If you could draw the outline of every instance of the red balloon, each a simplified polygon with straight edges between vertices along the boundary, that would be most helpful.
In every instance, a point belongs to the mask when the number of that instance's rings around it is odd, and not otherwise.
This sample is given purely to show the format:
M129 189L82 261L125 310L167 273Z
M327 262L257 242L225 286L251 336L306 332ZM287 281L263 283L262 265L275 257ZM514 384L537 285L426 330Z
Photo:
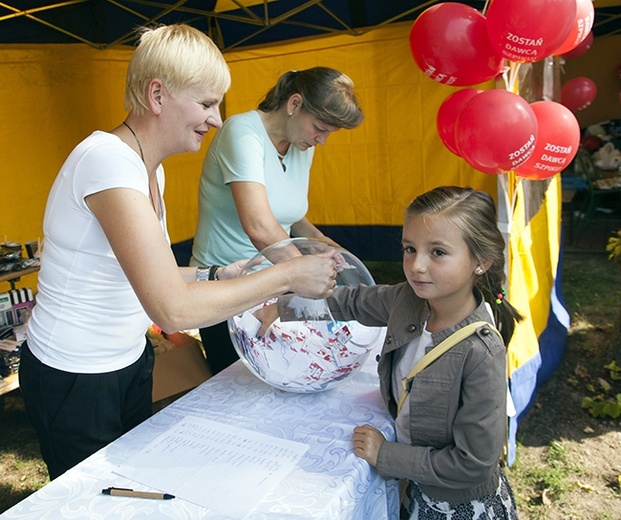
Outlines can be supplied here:
M522 97L509 91L498 89L481 92L464 105L458 116L455 133L457 147L462 157L473 167L485 173L497 174L517 168L530 157L534 148L538 131L537 121L534 111Z
M538 122L538 135L534 150L530 158L515 170L516 174L527 179L538 180L544 179L552 176L566 168L576 155L580 142L580 126L574 114L567 108L561 104L551 101L539 101L530 104Z
M565 58L574 58L580 56L585 53L589 50L593 42L594 36L592 31L587 34L585 39L574 49L562 55Z
M440 83L456 86L474 85L491 79L499 73L503 65L504 59L492 49L487 33L487 19L475 9L463 4L447 2L435 5L425 10L416 20L411 29L409 37L411 52L419 68L430 78Z
M574 112L581 110L589 106L596 97L597 89L595 84L591 79L584 77L577 77L566 82L561 89L561 103Z
M494 0L489 7L487 14L489 39L496 51L508 59L515 62L531 62L538 61L552 54L566 39L569 35L576 18L577 6L576 0Z
M573 50L584 41L591 31L594 19L594 13L593 0L576 0L577 4L577 9L576 18L569 35L565 41L553 54L556 55L563 55Z
M455 140L455 124L460 111L465 104L476 95L481 94L483 90L466 88L456 91L447 97L443 102L438 112L436 120L436 125L439 136L446 147L455 155L460 156Z

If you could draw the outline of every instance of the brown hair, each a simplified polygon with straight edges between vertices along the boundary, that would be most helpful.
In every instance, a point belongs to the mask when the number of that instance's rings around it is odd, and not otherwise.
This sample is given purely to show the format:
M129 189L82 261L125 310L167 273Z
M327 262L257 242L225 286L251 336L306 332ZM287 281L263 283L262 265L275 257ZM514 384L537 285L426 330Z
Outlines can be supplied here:
M316 67L298 71L290 71L282 75L275 86L271 88L258 106L261 111L267 112L275 111L284 106L292 95L297 93L302 96L303 100L302 108L313 115L326 124L340 128L351 129L357 127L362 121L364 117L355 94L353 81L346 75L334 69L326 67Z
M449 186L442 186L425 193L414 199L407 209L406 216L440 215L453 223L459 230L472 256L482 263L491 262L491 265L483 275L477 276L475 285L482 293L486 301L491 305L495 320L506 344L508 343L514 331L516 323L522 320L522 316L504 297L498 298L506 281L505 270L505 241L498 228L496 208L492 197L487 193L467 187Z

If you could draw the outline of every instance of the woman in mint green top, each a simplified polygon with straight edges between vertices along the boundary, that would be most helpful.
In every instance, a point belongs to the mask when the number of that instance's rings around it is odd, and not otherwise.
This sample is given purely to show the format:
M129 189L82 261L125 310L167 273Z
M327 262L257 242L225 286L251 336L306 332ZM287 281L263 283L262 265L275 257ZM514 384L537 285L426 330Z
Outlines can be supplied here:
M345 74L327 67L314 68L284 73L255 110L230 117L217 132L204 161L199 193L199 216L190 264L194 266L225 265L237 260L251 258L266 247L291 237L325 237L307 218L309 177L315 146L326 142L329 135L341 128L353 129L363 121L363 115L353 90L353 82ZM225 322L202 330L201 337L213 374L232 364L237 358Z
M233 258L240 259L253 257L258 249L246 232L240 219L234 197L238 187L243 184L241 192L251 183L250 189L261 195L259 202L267 202L268 208L260 214L254 224L260 224L262 214L267 222L263 228L267 230L271 220L275 219L276 233L284 238L288 237L294 224L304 219L308 209L308 197L309 175L314 149L301 150L290 146L284 157L282 166L258 111L253 111L230 117L214 138L204 163L200 186L200 216L194 240L192 265L228 265ZM313 236L321 236L317 229L312 226Z

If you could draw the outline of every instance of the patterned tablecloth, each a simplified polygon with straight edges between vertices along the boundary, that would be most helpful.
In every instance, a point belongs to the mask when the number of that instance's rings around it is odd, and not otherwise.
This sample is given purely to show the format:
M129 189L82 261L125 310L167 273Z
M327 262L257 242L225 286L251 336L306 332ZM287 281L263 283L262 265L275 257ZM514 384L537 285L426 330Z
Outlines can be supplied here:
M296 468L244 518L251 520L333 519L338 520L398 520L398 483L381 477L364 461L353 454L351 436L354 425L369 423L381 430L390 441L394 439L394 425L382 403L377 379L375 353L365 366L350 379L328 391L310 394L290 393L273 388L252 375L241 361L236 363L159 412L151 418L1 515L1 519L49 519L70 518L95 520L102 519L223 519L222 515L180 499L165 501L103 496L101 490L108 487L141 487L113 472L127 458L175 424L184 416L196 416L311 445Z

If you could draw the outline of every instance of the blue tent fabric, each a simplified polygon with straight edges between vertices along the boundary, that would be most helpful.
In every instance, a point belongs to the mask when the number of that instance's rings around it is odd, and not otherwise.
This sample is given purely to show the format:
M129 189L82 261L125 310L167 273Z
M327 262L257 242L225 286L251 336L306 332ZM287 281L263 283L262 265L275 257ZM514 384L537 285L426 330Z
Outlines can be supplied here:
M539 348L535 355L512 373L510 380L510 392L517 412L515 416L509 418L509 430L508 434L509 444L508 464L511 465L515 462L517 449L517 433L519 425L533 405L539 388L548 381L556 369L565 351L570 323L570 318L562 296L561 281L563 249L561 247L559 260L551 293L550 306L546 327L538 338Z
M9 0L0 4L0 43L87 43L99 48L122 44L132 44L135 40L135 27L157 23L184 23L192 25L208 34L224 50L249 46L263 45L298 38L310 38L330 33L341 32L353 34L393 22L413 21L423 11L440 1L410 0L272 0L268 2L248 0L228 2L228 10L222 7L223 2L216 0L160 0L156 2L141 2L133 0L86 0L78 1L44 0ZM595 36L618 33L621 27L621 5L609 5L601 7L596 5L593 31ZM463 0L459 2L482 11L487 3L483 0Z

